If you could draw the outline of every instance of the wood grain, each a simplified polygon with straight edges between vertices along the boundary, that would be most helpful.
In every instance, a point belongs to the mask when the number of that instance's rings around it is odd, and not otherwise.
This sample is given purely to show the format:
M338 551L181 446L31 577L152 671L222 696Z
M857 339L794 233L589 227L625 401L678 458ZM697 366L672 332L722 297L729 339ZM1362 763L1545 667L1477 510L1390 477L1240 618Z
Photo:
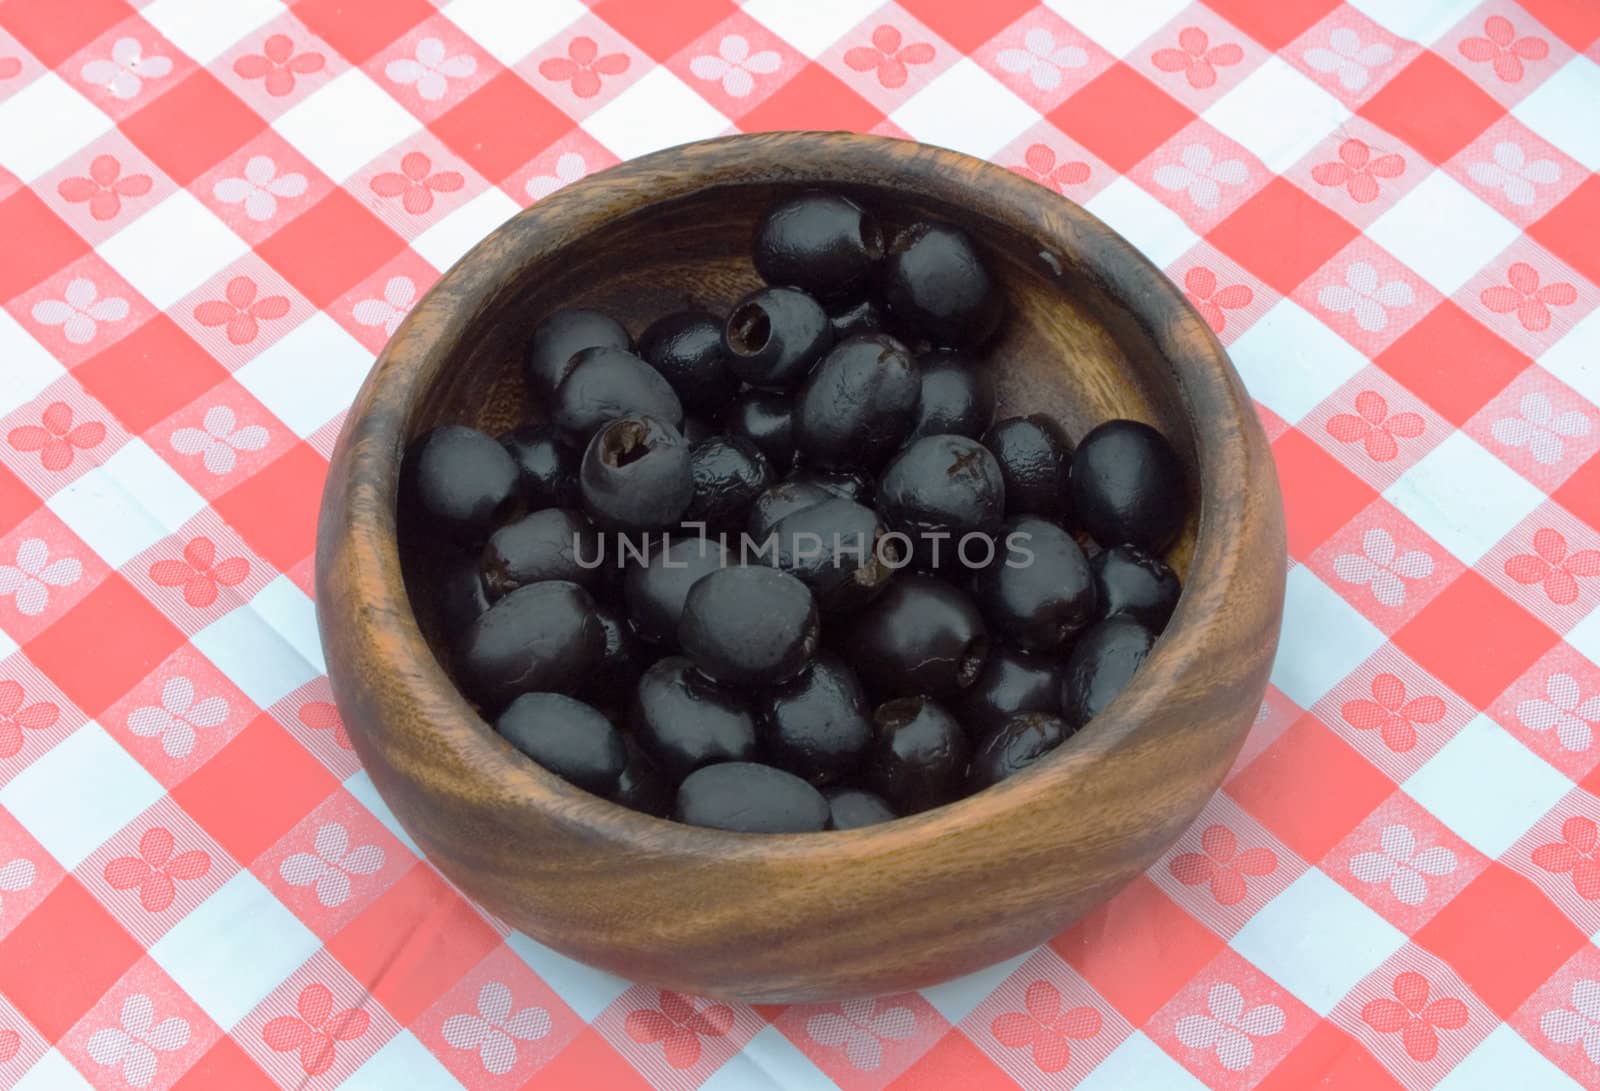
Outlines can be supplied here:
M1159 270L1081 208L1013 173L950 151L842 132L741 135L662 151L579 181L513 218L447 273L401 325L360 392L335 451L317 534L317 606L332 686L356 749L380 793L431 860L459 887L511 924L565 954L638 981L745 1001L800 1002L907 990L975 970L1046 940L1150 865L1192 820L1222 780L1258 711L1277 642L1284 588L1285 537L1274 465L1250 400L1209 328ZM676 825L628 811L568 786L513 751L476 714L443 672L408 598L395 534L400 454L409 437L446 420L497 428L537 414L516 379L518 349L534 321L553 308L577 302L610 309L637 334L650 319L687 303L719 310L756 282L746 254L757 217L777 197L807 186L843 190L894 222L930 214L959 222L984 244L1009 296L1010 314L992 356L1001 414L1051 412L1076 436L1111 415L1147 419L1173 439L1189 471L1196 513L1173 555L1187 585L1172 622L1132 685L1095 721L1037 766L979 795L905 820L842 834L747 836Z

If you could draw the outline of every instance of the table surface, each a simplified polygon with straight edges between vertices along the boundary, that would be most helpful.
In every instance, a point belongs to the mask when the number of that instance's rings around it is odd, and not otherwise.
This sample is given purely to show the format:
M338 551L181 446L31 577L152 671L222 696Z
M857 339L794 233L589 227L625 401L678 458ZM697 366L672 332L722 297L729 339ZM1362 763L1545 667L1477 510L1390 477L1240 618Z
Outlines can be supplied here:
M0 5L0 1087L205 1089L842 1088L1556 1088L1600 1083L1600 427L1600 4L1590 0L1047 0L597 0L8 0ZM837 127L912 137L992 159L1084 203L1166 269L1213 324L1259 403L1283 478L1292 560L1282 647L1258 724L1223 789L1180 843L1108 905L1030 955L922 992L819 1007L742 1007L664 993L582 967L485 917L424 864L359 767L329 697L310 599L317 497L344 410L389 332L440 271L522 205L625 157L720 132Z

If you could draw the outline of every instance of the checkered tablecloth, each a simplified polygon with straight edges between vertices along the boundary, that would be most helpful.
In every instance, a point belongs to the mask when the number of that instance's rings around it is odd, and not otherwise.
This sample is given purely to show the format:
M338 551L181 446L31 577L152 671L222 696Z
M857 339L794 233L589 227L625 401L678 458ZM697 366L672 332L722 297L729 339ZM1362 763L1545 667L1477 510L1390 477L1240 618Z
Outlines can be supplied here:
M61 0L0 0L0 1087L182 1089L847 1088L1545 1088L1600 1083L1600 222L1600 3L1595 0L748 0ZM1266 420L1283 483L1292 558L1282 647L1260 720L1223 790L1178 845L1109 904L1035 952L938 988L838 1006L751 1008L662 993L575 964L480 913L422 861L359 767L331 703L309 597L318 493L343 412L387 334L445 267L522 205L618 160L695 137L772 128L843 128L914 137L995 160L1081 202L1166 267L1229 347Z

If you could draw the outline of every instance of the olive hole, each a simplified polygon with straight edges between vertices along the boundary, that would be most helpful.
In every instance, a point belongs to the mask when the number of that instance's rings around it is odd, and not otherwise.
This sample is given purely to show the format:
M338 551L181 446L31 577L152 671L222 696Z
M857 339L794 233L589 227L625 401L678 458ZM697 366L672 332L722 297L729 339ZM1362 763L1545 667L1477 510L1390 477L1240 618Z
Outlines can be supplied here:
M897 254L902 253L911 248L925 236L929 229L929 225L922 223L918 223L900 231L894 238L890 245L890 253Z
M608 429L602 441L602 460L606 465L620 469L639 461L650 453L648 430L641 422L626 421L615 425Z
M923 697L904 697L891 700L879 706L874 713L874 722L882 729L896 728L914 720L922 710Z
M771 321L767 313L759 304L748 303L736 310L730 318L728 341L734 351L742 355L756 355L767 345L771 335Z

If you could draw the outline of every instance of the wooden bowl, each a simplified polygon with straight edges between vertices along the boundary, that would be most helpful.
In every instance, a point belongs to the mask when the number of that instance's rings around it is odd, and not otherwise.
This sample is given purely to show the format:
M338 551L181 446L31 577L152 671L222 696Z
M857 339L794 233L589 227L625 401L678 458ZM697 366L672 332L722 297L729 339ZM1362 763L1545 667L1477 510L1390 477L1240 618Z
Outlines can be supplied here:
M510 924L562 953L625 977L692 993L749 1001L802 1002L908 990L978 969L1045 941L1148 867L1194 818L1225 776L1259 708L1277 642L1285 578L1284 527L1273 461L1250 400L1211 330L1158 269L1083 209L1016 174L954 152L884 138L838 133L740 135L661 151L584 179L524 210L471 251L417 305L382 353L352 408L332 460L317 537L317 607L332 687L355 747L379 792L432 862L463 891ZM748 255L755 221L775 199L805 187L826 187L857 198L891 224L927 214L960 223L984 246L1009 298L1009 317L991 353L1001 416L1041 412L1057 416L1075 439L1106 417L1149 420L1175 443L1189 474L1195 514L1171 557L1187 583L1173 620L1130 686L1101 715L1044 760L1000 785L946 807L864 830L797 835L742 835L674 824L627 810L566 784L511 749L460 695L435 656L430 612L408 598L395 526L401 452L411 437L445 421L497 430L536 415L518 377L521 343L546 312L572 303L604 308L638 334L652 318L691 304L721 311L758 282Z

